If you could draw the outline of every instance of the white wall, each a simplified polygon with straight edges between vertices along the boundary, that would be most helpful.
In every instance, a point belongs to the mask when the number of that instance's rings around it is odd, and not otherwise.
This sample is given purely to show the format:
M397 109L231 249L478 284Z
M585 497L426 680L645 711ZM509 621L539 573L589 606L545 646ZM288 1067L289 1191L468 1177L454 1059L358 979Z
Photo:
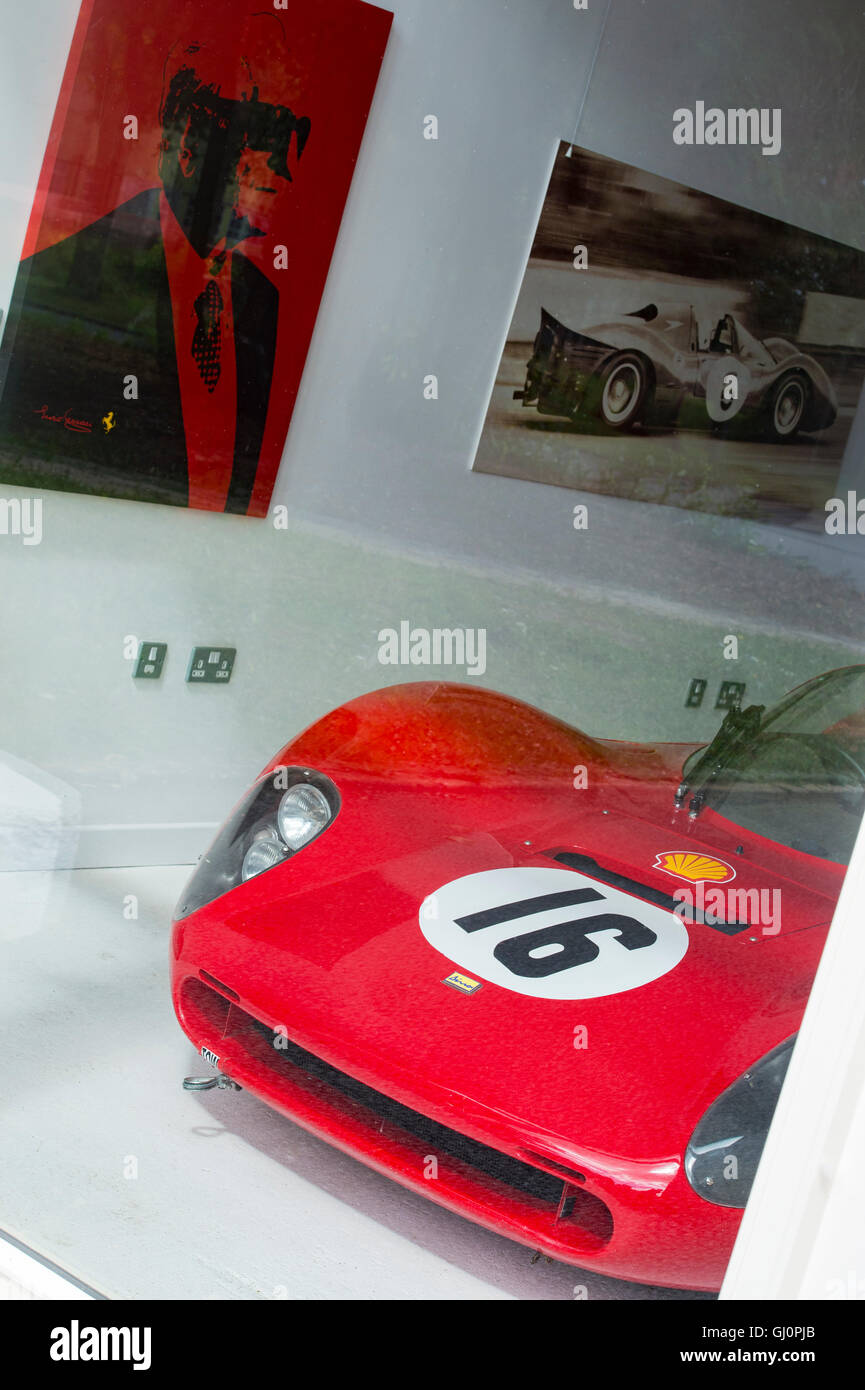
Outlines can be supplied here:
M722 1299L865 1301L865 1221L862 1216L862 1171L865 1160L865 1031L861 1003L865 986L865 941L862 930L862 903L865 896L865 829L860 831L758 1171L721 1292Z
M37 548L0 536L0 748L66 787L57 806L81 805L76 850L60 834L53 862L137 863L188 860L276 745L339 700L406 674L376 665L376 632L404 617L429 625L480 625L490 630L490 666L483 679L608 736L705 738L718 720L711 707L685 714L681 700L689 676L730 677L719 653L723 633L741 633L749 699L771 699L811 673L861 657L863 576L859 548L768 527L595 497L590 531L574 538L571 492L468 472L557 141L572 134L606 11L600 0L583 13L561 0L391 0L396 17L273 499L290 506L292 526L54 493L45 495L44 540ZM858 16L841 0L812 7L808 0L703 0L613 0L578 136L588 146L838 238L862 241L854 161L865 140L861 78L849 68L837 98L833 80L856 41ZM0 291L8 298L74 18L68 2L18 0L0 15L0 128L17 132L0 159ZM672 110L701 96L718 104L783 106L785 145L775 160L750 149L691 149L672 145ZM181 678L193 642L237 645L237 672L228 688L187 689ZM134 684L121 647L126 634L171 643L162 681ZM420 384L428 371L440 375L440 401L424 401ZM440 118L439 142L422 140L422 118L430 111Z

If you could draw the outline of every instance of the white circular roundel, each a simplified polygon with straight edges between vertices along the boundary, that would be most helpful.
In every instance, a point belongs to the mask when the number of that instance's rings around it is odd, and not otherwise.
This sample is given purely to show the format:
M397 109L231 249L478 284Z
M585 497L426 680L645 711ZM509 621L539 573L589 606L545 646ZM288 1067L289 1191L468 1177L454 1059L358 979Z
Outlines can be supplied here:
M419 913L420 928L428 943L467 973L525 995L553 999L585 999L615 994L648 984L674 968L687 952L689 937L684 923L673 912L650 904L578 872L556 869L523 867L487 870L450 881L425 899Z

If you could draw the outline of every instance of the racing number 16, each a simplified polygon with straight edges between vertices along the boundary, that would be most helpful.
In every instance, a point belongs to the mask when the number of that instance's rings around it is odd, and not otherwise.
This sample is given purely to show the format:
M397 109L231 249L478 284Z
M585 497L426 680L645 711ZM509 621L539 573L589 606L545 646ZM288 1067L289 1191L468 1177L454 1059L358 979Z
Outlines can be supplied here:
M656 933L644 924L631 917L612 913L600 913L563 922L508 938L494 948L494 957L514 975L530 978L541 978L593 961L599 954L599 946L588 937L590 933L611 930L617 932L616 941L629 952L649 946L657 940ZM543 911L597 901L604 901L604 895L590 887L542 895L480 911L455 919L457 925L469 934L505 922L528 917ZM539 956L532 954L546 947L558 947L554 951Z

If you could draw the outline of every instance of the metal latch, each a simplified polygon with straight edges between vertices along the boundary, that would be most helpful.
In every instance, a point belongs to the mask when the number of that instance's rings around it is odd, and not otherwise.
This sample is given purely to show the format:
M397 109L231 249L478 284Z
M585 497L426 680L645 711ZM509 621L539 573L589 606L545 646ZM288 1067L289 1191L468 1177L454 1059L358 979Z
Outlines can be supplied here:
M241 1086L224 1073L220 1073L216 1076L192 1077L185 1077L181 1085L185 1091L201 1091L213 1089L225 1089L242 1090Z

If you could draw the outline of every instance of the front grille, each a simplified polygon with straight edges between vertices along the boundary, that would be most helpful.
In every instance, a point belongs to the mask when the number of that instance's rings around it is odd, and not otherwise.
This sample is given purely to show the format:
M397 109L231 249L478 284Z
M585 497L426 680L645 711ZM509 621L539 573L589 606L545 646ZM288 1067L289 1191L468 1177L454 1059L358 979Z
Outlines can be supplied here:
M235 1002L239 1000L239 995L232 989L204 970L200 968L199 976L205 983L225 996Z
M558 1205L562 1192L562 1180L487 1146L420 1114L337 1069L285 1037L283 1033L276 1034L264 1024L250 1017L250 1022L271 1044L275 1058L294 1066L369 1109L386 1121L411 1134L439 1154L444 1153L502 1183L554 1207Z
M387 1151L387 1125L438 1158L452 1158L462 1169L461 1178L473 1177L479 1200L483 1188L489 1210L495 1211L509 1199L527 1202L520 1219L531 1224L541 1243L555 1231L558 1240L577 1252L596 1252L608 1244L613 1234L613 1214L603 1200L582 1186L586 1176L544 1156L525 1149L528 1162L502 1152L431 1119L345 1073L286 1037L284 1030L275 1031L206 983L205 979L189 977L182 987L180 1011L185 1027L200 1042L203 1038L217 1052L229 1042L243 1049L253 1072L265 1065L275 1078L282 1072L289 1087L303 1077L308 1084L308 1094L332 1105L338 1094L362 1108L369 1118L364 1122L370 1135L382 1134L381 1155Z

